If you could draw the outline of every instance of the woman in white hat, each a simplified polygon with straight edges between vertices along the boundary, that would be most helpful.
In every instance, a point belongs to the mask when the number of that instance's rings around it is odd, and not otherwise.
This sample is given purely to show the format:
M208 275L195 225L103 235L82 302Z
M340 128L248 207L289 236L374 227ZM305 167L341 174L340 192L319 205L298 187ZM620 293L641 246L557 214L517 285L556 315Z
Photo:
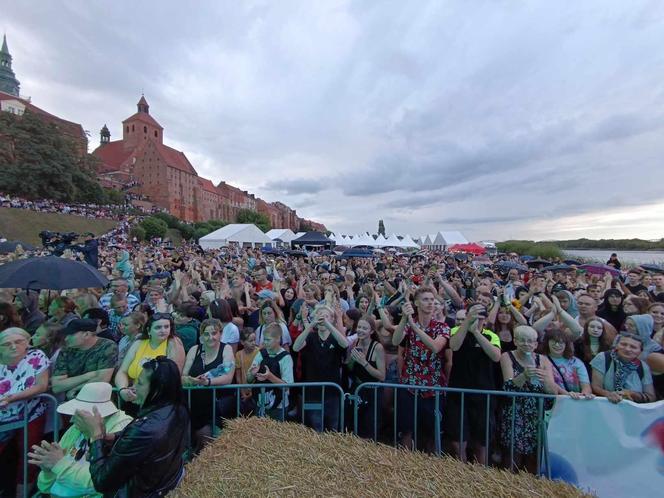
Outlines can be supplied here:
M42 351L29 348L30 335L22 328L12 327L0 332L0 425L23 420L27 409L27 436L28 444L24 447L23 430L17 429L0 433L0 453L1 455L14 439L18 442L19 456L16 460L18 480L17 487L17 496L23 496L24 486L31 487L37 475L37 469L28 467L27 482L24 478L25 453L30 445L36 443L43 437L46 406L41 399L35 397L47 390L49 378L49 360Z
M29 455L31 464L38 465L41 469L38 478L38 488L41 493L53 496L82 497L103 497L102 493L95 491L89 469L88 452L89 443L87 438L74 423L63 435L58 443L49 443L43 440L40 445L34 445ZM75 398L59 406L58 413L72 416L78 409L92 414L95 406L102 417L105 429L108 433L119 432L131 422L132 418L117 408L111 400L112 386L104 382L93 382L83 386Z

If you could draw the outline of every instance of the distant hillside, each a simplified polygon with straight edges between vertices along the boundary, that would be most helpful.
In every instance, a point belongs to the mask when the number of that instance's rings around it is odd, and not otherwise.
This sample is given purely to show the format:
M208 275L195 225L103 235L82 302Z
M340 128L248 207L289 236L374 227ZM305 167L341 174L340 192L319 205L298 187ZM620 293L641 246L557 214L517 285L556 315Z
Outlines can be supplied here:
M0 234L9 240L17 240L37 245L42 244L38 233L44 230L63 232L76 232L80 234L84 232L90 232L99 235L111 230L117 225L117 221L100 219L90 219L78 216L55 213L43 213L24 209L0 208Z

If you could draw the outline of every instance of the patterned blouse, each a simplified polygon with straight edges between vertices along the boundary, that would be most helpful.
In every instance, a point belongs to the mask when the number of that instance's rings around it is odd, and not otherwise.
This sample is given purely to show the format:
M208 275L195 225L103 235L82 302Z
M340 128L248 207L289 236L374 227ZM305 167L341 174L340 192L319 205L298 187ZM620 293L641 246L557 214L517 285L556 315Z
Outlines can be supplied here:
M0 364L0 398L19 393L34 386L37 381L37 377L43 372L48 370L51 361L40 349L30 349L22 360L14 367ZM7 423L20 420L23 416L23 409L27 406L29 413L28 422L33 421L44 413L46 409L46 404L34 398L29 400L14 402L0 410L0 423Z

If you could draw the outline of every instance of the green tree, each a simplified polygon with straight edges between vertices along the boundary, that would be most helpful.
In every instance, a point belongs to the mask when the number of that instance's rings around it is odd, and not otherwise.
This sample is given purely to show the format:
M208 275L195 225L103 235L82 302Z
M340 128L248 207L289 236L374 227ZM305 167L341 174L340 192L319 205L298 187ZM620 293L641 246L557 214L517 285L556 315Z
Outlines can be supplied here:
M182 224L180 220L176 217L170 214L162 212L160 212L153 215L153 217L161 220L165 222L168 228L179 229L181 224Z
M202 237L206 235L210 232L203 228L197 228L196 230L195 228L194 236L193 238L197 241Z
M0 113L0 168L3 172L0 176L0 190L30 198L46 198L69 202L86 202L103 203L107 202L107 196L97 181L94 168L96 161L92 156L78 154L72 142L52 124L45 121L35 113L28 111L20 116L5 112Z
M271 227L268 217L261 213L255 211L244 209L240 209L236 217L236 222L244 224L253 224L255 225L264 232L269 231Z
M131 229L129 233L130 238L132 239L136 237L138 241L144 241L146 237L146 232L144 228L140 225L136 225L131 228Z
M195 230L194 226L188 224L182 223L178 229L185 240L190 240L195 237Z
M146 239L149 240L155 237L163 237L168 229L167 223L157 217L151 216L143 220L140 225L144 230Z
M381 235L385 236L385 228L383 220L379 220L378 229L378 234Z

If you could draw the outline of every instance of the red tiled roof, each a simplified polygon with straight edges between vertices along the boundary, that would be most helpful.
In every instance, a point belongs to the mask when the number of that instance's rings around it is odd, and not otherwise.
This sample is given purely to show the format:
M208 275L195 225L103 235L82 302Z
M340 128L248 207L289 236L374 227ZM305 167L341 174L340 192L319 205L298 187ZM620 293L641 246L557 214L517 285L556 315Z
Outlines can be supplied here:
M34 105L29 101L23 98L19 97L0 91L0 100L16 100L24 104L27 109L43 116L58 125L62 126L64 131L73 137L81 138L87 142L87 138L81 125L61 118L49 113Z
M183 152L177 150L157 142L153 142L168 165L190 174L198 176L196 171Z
M124 149L124 140L117 140L100 146L91 153L101 160L103 164L102 172L107 172L119 170L122 166L132 155L135 150L130 148Z
M142 112L138 112L126 119L122 122L123 124L128 122L135 121L140 121L151 125L163 130L163 127L149 114Z
M212 182L208 179L202 178L203 177L198 177L199 185L205 190L212 193L219 194L219 192Z

